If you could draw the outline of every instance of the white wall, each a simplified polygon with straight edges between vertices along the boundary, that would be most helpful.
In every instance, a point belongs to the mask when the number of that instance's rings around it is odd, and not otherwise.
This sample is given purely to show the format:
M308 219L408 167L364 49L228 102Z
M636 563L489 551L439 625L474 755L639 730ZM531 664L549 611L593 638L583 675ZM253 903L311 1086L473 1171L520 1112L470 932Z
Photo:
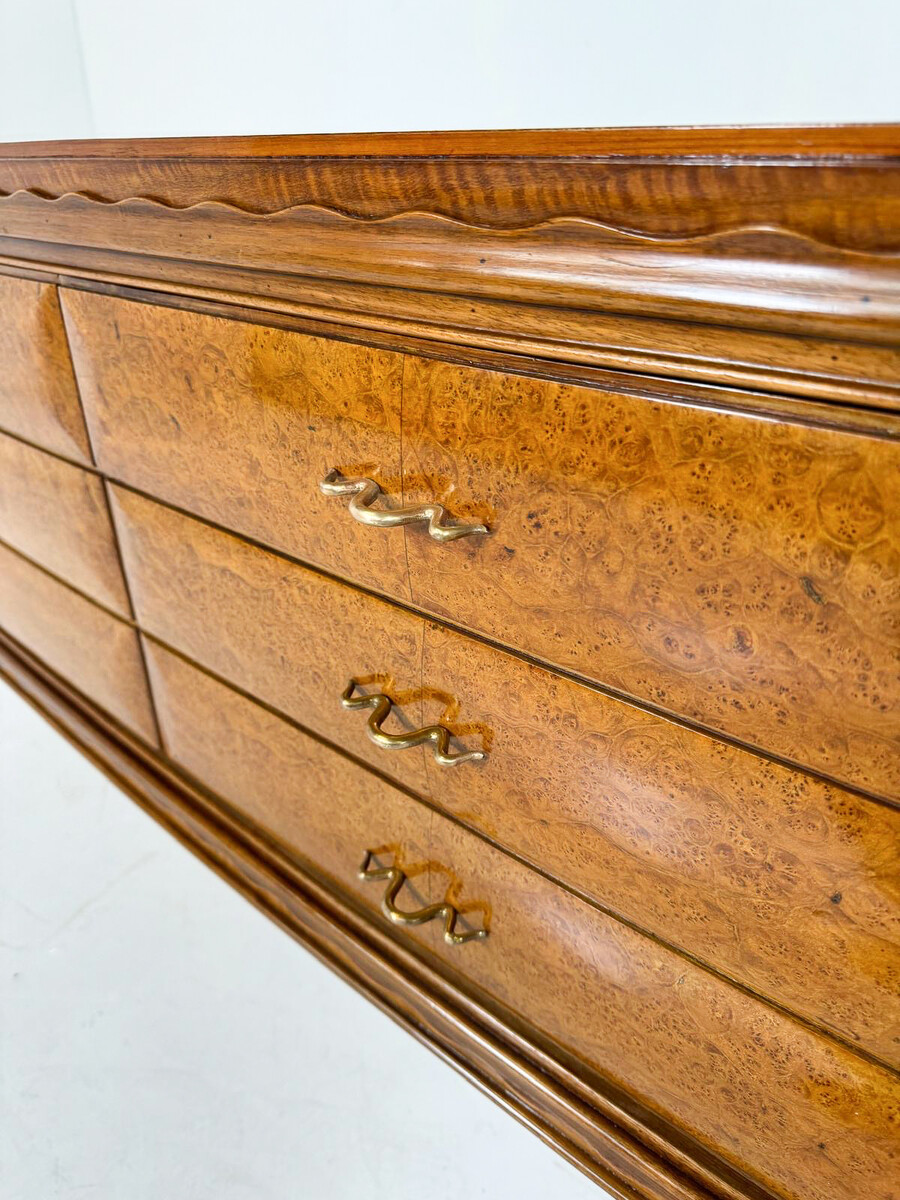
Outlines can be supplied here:
M900 4L895 0L510 0L250 0L0 0L0 66L3 82L0 139L33 138L651 124L802 123L900 119Z

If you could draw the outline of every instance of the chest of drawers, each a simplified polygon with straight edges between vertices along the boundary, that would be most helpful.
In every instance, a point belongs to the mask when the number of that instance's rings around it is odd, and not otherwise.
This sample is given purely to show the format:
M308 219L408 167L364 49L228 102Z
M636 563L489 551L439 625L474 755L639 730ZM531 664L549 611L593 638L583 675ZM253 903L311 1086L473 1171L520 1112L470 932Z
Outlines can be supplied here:
M900 131L887 126L816 130L619 130L0 146L0 671L140 803L285 929L617 1196L675 1200L898 1200L900 1179Z

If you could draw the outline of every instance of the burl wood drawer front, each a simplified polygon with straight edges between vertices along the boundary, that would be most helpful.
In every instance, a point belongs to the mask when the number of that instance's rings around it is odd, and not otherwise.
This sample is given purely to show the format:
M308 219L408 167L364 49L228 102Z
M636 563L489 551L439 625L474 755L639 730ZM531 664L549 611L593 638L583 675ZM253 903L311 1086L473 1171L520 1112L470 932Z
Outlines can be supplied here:
M422 620L349 587L335 582L121 488L112 489L112 506L140 626L320 735L339 742L353 752L383 768L384 753L369 741L362 716L350 721L341 704L341 694L349 680L376 682L403 707L385 727L399 732L422 725L419 682L422 634ZM421 754L394 754L388 768L397 779L421 791L426 783Z
M894 1063L900 1063L900 814L655 717L327 579L125 490L116 489L114 504L141 626L213 671L359 756L586 895L814 1021L820 1022ZM455 750L488 750L485 762L440 766L429 744L400 751L373 746L365 732L369 711L343 711L339 695L349 679L386 693L399 705L382 727L397 734L440 722L455 736Z
M151 744L157 745L156 729L136 631L7 548L0 546L0 626L78 689Z
M728 1157L779 1196L818 1200L896 1200L898 1147L893 1120L900 1097L897 1079L557 888L467 831L447 821L155 645L147 646L164 737L174 758L244 814L361 901L378 921L387 882L357 877L365 850L377 851L377 864L400 867L409 879L393 900L401 914L433 902L452 904L463 916L456 929L488 928L488 938L449 946L442 939L442 920L396 928L396 934L441 957L449 969L589 1065L630 1088L649 1105Z
M96 475L0 433L0 539L124 616L131 616L102 482Z
M373 349L189 312L141 304L90 293L64 290L62 295L80 387L99 465L113 476L207 518L384 592L409 597L403 539L380 537L346 518L320 491L319 482L334 466L352 474L377 472L389 491L400 493L399 413L402 358Z
M0 427L69 457L90 464L90 448L80 406L56 289L53 285L0 275Z
M900 1068L900 812L681 727L429 622L425 629L422 676L434 693L458 702L459 714L444 721L453 731L486 730L490 754L483 764L446 771L425 754L428 794L449 811L579 891L736 979Z
M881 794L900 795L900 446L895 442L545 381L409 357L404 368L404 496L408 503L437 499L488 522L494 535L440 546L416 529L407 536L413 602L545 659L773 752Z

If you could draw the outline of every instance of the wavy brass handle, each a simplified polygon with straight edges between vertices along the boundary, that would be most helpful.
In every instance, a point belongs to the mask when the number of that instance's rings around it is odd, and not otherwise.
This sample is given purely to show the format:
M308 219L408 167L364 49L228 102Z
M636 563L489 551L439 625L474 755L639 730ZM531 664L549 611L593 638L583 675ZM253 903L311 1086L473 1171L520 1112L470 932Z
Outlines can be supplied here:
M396 899L407 880L405 873L397 866L372 868L370 864L375 852L367 850L358 872L359 878L365 880L388 879L389 883L381 902L382 911L393 923L405 925L418 925L442 917L444 922L443 938L448 944L457 945L472 940L482 940L488 937L488 930L484 928L456 932L455 927L460 914L454 906L447 902L433 904L412 912L406 912L396 907Z
M403 507L387 511L375 509L371 507L382 493L381 487L374 480L364 477L349 479L342 479L337 469L330 469L319 485L321 492L329 496L351 496L349 510L354 519L363 524L377 527L386 528L427 521L429 535L435 540L442 543L473 534L488 534L488 528L481 524L463 524L445 525L441 523L447 515L447 511L441 503L434 503Z
M449 754L451 732L442 725L433 725L405 734L391 734L382 730L381 726L393 708L393 701L384 693L377 693L354 696L356 682L352 679L341 694L341 703L345 709L369 708L373 709L367 721L367 734L376 745L386 749L407 749L430 742L435 760L439 765L451 767L467 762L483 760L487 755L482 751L466 751L456 754Z

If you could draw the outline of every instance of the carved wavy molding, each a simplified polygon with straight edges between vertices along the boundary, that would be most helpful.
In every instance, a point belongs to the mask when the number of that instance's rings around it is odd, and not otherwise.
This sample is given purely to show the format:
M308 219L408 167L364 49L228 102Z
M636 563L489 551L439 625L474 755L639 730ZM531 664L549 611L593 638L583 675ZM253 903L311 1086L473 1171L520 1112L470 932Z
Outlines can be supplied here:
M420 210L362 219L318 204L295 205L271 214L253 214L221 200L207 200L178 208L146 196L110 201L79 191L50 196L29 188L0 195L0 237L42 242L193 264L195 270L237 268L243 272L399 289L411 301L411 292L538 305L548 308L624 314L792 333L815 333L895 344L900 328L900 255L835 247L789 229L763 224L737 226L685 237L643 233L582 216L558 216L512 229L498 229Z
M435 210L407 209L381 216L373 216L338 207L307 202L263 210L249 208L227 201L212 199L181 205L145 195L114 199L83 191L68 191L54 194L38 188L22 188L11 191L0 190L0 204L24 198L54 205L71 202L124 210L145 208L177 214L226 213L257 221L295 216L299 218L306 216L344 221L349 224L376 227L402 226L412 222L431 222L460 232L471 231L499 236L560 231L591 231L602 241L621 241L628 244L674 249L715 251L725 241L733 251L744 241L749 249L761 250L763 242L770 253L785 249L797 256L805 248L809 257L835 253L850 260L899 262L900 252L872 252L841 246L777 224L739 224L715 226L691 235L653 233L575 213L550 217L539 221L497 224L481 221L468 221Z

